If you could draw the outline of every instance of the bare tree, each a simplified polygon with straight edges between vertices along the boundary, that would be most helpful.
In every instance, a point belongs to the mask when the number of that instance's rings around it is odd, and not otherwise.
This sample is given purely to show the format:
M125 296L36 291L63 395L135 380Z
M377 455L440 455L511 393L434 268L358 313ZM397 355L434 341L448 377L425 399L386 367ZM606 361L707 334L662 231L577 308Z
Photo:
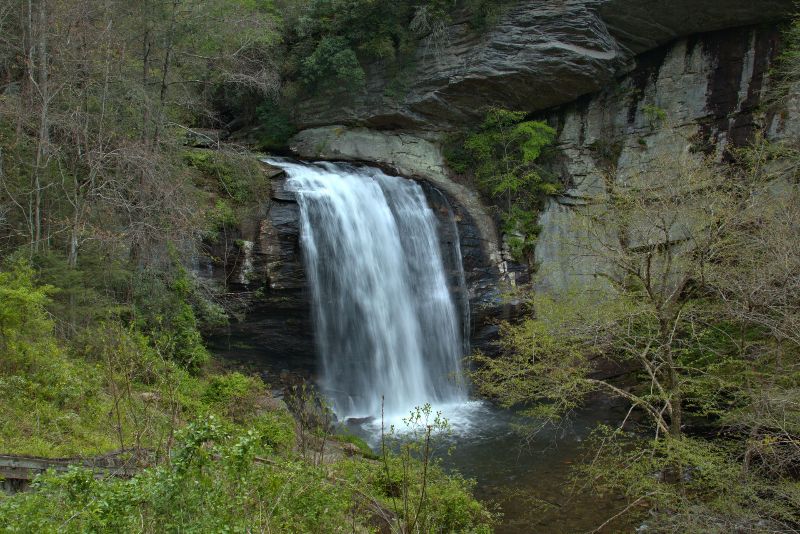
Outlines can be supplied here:
M16 125L16 141L4 151L0 193L8 216L8 244L28 243L32 254L63 247L69 266L77 266L80 248L90 240L116 251L127 247L130 257L141 263L165 257L167 242L190 244L196 241L199 211L194 207L189 176L182 159L183 132L199 125L215 125L214 90L227 85L265 95L278 91L277 67L268 59L275 37L271 14L260 7L222 1L148 0L136 4L117 0L17 0L0 8L0 23L7 32L0 36L1 76L6 87L18 87L0 97L0 122Z

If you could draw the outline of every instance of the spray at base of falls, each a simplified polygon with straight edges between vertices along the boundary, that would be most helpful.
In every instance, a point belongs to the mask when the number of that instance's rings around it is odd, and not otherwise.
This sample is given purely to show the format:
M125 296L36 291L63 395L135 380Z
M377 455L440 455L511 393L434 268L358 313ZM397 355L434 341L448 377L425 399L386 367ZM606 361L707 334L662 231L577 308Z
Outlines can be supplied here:
M460 412L469 405L462 375L463 338L460 318L448 287L437 231L437 221L419 184L411 180L386 175L379 169L332 163L306 164L273 159L269 162L287 171L287 187L295 193L300 207L304 260L311 291L316 340L321 360L321 386L340 419L381 417L382 410L387 424L398 421L416 407L429 403L437 410Z

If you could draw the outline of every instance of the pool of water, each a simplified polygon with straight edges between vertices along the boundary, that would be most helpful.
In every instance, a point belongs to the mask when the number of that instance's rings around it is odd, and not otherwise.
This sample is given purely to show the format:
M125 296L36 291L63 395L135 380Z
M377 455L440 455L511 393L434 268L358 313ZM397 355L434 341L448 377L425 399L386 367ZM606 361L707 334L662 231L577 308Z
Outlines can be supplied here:
M439 446L440 456L446 468L453 469L476 481L476 494L481 500L499 508L503 515L497 533L577 533L593 531L626 505L621 498L601 497L576 490L582 484L573 480L571 468L582 459L582 444L596 424L618 422L625 414L608 402L598 401L590 408L576 414L558 428L547 427L528 440L522 437L518 427L526 421L507 410L501 410L483 401L474 401L466 405L438 407L451 424L451 433ZM364 438L375 448L380 447L380 423L350 424L350 430ZM618 522L608 526L603 532L633 531L633 526ZM402 422L392 421L399 432L403 427Z

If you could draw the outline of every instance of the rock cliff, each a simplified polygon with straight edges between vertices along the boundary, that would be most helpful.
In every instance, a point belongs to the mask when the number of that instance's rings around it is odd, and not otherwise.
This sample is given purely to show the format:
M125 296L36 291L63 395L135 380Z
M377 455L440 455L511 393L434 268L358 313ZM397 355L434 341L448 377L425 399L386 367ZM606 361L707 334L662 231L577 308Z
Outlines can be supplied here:
M794 7L793 0L710 0L701 2L686 0L528 0L508 3L491 29L481 31L471 28L465 18L455 17L440 42L422 41L412 62L414 68L394 79L387 78L385 66L379 63L367 65L367 85L361 93L313 98L300 103L296 120L304 128L337 124L361 125L376 129L402 129L422 131L440 131L474 122L488 104L529 111L542 110L574 101L578 97L599 91L635 67L636 56L682 37L710 31L774 21L787 17Z
M560 291L575 283L588 284L599 266L569 249L589 237L577 224L574 207L602 200L605 179L622 177L649 159L694 151L722 158L728 148L746 143L757 127L764 128L773 139L798 134L797 106L790 105L779 114L761 111L769 86L769 71L780 48L780 30L777 24L752 25L690 35L649 50L649 46L689 31L788 13L781 2L752 2L712 21L701 8L698 17L687 17L687 26L681 30L674 13L653 8L645 14L638 8L620 12L611 8L624 2L563 2L545 9L539 2L529 2L509 10L504 17L542 17L542 11L564 17L568 7L603 19L609 35L616 35L615 47L626 54L647 50L625 60L623 73L609 79L595 70L595 79L602 89L574 99L575 92L546 95L548 89L541 89L533 99L531 89L519 87L509 78L504 89L486 89L490 91L481 100L532 111L562 98L570 102L534 113L557 128L562 178L569 186L566 193L549 201L539 221L542 228L534 256L540 287ZM301 156L369 161L390 165L402 173L436 182L456 197L478 226L484 241L486 261L503 271L508 265L499 252L502 240L496 233L490 212L473 193L449 179L434 133L424 128L443 128L465 118L451 114L446 118L425 117L423 129L399 132L337 126L319 127L299 133L292 145ZM527 79L531 65L523 54L514 68L521 80ZM755 4L763 7L761 15L752 14ZM458 101L446 101L456 111L460 109ZM663 24L657 24L659 13L666 17ZM683 2L677 9L688 9Z
M762 107L769 88L769 69L779 49L780 34L773 25L725 30L687 38L637 57L636 69L599 93L543 114L559 131L557 146L562 155L564 179L572 185L565 194L550 200L540 219L541 230L535 254L540 288L563 291L572 286L583 287L594 282L594 274L603 267L594 263L598 260L575 252L575 247L587 248L581 245L598 229L581 228L574 206L603 202L607 180L620 181L649 161L677 159L688 153L705 154L721 161L729 149L746 144L759 127L775 139L796 130L797 110L791 107L778 114Z

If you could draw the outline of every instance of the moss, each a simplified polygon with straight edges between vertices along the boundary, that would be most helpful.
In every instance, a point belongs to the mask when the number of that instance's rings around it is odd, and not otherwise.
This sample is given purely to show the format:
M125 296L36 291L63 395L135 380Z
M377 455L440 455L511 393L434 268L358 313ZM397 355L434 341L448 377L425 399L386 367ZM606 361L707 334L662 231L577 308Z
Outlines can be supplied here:
M341 429L340 432L335 435L336 440L343 443L348 443L356 446L361 454L366 458L373 459L378 459L378 457L366 441L359 437L350 433L350 432L345 429Z
M265 178L258 161L250 154L242 154L206 149L194 149L184 152L184 160L188 166L197 170L205 180L201 185L210 189L214 193L230 199L235 203L244 205L259 199L267 198L268 192L268 182Z

